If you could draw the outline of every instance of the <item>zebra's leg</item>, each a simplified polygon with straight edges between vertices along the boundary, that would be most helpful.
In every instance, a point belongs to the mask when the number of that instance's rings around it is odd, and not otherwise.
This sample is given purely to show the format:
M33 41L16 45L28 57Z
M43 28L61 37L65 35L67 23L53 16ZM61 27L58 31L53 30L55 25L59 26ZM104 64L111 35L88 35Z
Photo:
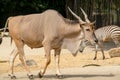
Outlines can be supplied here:
M101 48L102 55L103 57L103 61L105 59L105 55L103 49Z
M95 44L95 55L93 60L96 60L97 56L98 46L99 45Z
M100 49L102 53L103 59L104 61L105 57L105 54L103 48L103 47L100 43L99 45Z
M113 41L117 47L120 47L120 43L117 38L113 38L112 37Z
M103 59L104 61L105 57L105 56L103 48L103 44L102 43L98 43L99 46L102 53Z

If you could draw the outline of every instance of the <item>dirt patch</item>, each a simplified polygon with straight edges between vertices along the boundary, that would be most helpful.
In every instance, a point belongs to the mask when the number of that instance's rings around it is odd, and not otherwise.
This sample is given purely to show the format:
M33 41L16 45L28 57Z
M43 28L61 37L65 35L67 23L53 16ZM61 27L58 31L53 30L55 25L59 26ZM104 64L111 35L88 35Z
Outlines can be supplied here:
M94 66L90 64L92 64L101 66L110 65L120 65L120 57L113 58L109 58L109 56L107 52L105 53L106 59L104 60L102 60L102 54L100 53L98 53L98 58L97 60L93 60L94 54L94 53L87 54L83 54L79 53L76 57L73 57L71 54L67 53L69 54L65 53L67 54L61 54L60 61L60 67L63 68L67 68L80 67L84 67L85 65L89 65ZM30 70L41 70L43 67L44 62L45 64L45 59L44 55L30 55L25 57L27 58L25 59L30 60L28 59L32 60L31 59L35 61L37 64L37 66L30 66ZM1 68L0 69L0 74L8 72L9 67L9 63L7 62L3 63L0 63ZM15 67L14 70L15 72L22 71L24 70L22 66L16 66L16 65L21 63L20 62L18 59L18 57L15 62ZM54 55L52 53L51 55L51 63L48 67L48 69L54 69L55 67Z

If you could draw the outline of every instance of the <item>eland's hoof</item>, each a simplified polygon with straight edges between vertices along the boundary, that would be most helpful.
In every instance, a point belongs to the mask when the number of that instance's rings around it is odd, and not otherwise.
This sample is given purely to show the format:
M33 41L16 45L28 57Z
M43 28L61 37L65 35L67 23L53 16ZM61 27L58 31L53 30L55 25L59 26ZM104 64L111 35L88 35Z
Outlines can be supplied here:
M96 58L95 56L93 60L96 60Z
M41 72L38 73L39 78L42 78L43 76Z
M8 74L8 77L9 75L11 79L16 79L16 77L17 76Z
M34 79L34 77L31 73L31 75L27 74L28 78L30 79Z
M105 57L103 57L103 60L105 60Z
M10 76L11 79L16 79L16 76L12 75L14 76Z
M65 76L56 74L56 77L59 79L65 78L63 77Z
M11 76L11 79L16 79L16 76Z

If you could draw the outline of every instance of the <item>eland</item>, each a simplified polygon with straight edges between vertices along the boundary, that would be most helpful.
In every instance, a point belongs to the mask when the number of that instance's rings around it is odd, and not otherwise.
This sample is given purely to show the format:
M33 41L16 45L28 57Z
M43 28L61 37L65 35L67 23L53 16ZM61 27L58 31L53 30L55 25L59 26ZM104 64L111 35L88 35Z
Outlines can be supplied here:
M29 78L33 78L33 76L26 63L25 55L24 53L24 49L23 49L25 44L31 48L39 48L44 47L45 54L46 58L46 62L43 69L39 73L39 77L41 78L44 74L45 73L47 68L51 61L51 57L50 56L52 48L55 52L54 54L56 63L56 73L58 77L61 77L62 75L60 72L59 66L60 54L62 48L66 48L70 50L75 57L78 51L79 51L79 47L81 39L85 39L91 42L92 43L97 43L97 41L96 37L94 33L94 24L92 21L91 23L84 12L86 21L84 21L78 16L69 8L68 9L74 17L76 17L77 20L70 20L65 18L55 10L47 10L42 13L38 14L22 15L21 16L9 17L6 22L5 29L8 26L9 31L10 35L14 41L16 46L16 49L12 51L11 55L10 56L10 72L9 76L12 78L16 78L14 74L14 62L17 55L19 55L19 58L23 65L26 71Z

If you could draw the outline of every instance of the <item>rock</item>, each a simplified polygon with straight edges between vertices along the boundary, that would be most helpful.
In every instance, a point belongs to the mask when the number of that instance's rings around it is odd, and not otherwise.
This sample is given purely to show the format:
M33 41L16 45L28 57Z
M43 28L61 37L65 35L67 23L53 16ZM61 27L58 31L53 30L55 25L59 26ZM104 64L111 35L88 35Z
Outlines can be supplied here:
M32 66L37 66L37 64L34 60L30 59L32 60L26 60L26 64L31 67ZM15 66L17 67L18 66L22 67L24 66L20 63Z
M116 57L120 57L120 47L118 48L113 48L108 51L109 54L111 58Z
M37 63L33 60L26 60L26 64L29 66L37 66Z

